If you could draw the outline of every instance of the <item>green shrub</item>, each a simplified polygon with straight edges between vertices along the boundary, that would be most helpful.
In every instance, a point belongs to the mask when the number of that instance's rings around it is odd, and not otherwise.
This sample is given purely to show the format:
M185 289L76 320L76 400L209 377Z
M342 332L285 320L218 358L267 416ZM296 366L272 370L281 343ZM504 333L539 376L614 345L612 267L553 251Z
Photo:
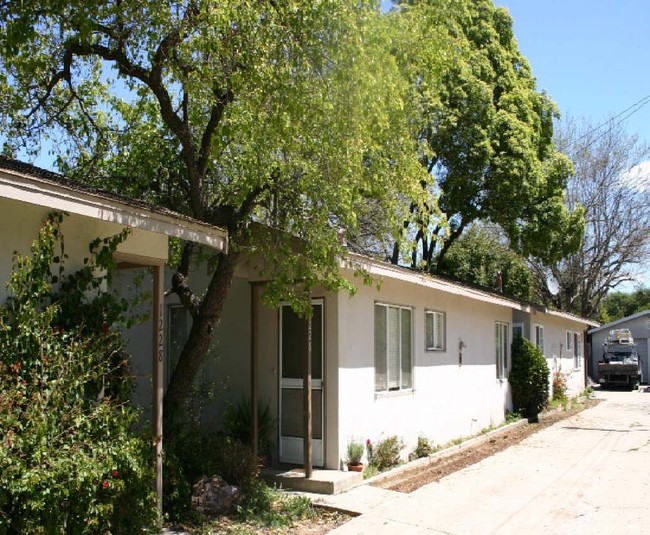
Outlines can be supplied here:
M522 419L522 414L518 411L506 411L505 424L511 424L516 422Z
M252 450L249 446L230 436L216 433L206 434L201 432L200 423L192 420L186 420L181 424L177 422L174 432L165 443L163 475L163 508L169 519L173 521L191 520L195 515L191 508L191 500L192 486L204 476L220 475L230 484L242 487L247 485L259 475L260 465L259 459L254 456Z
M380 471L384 471L400 464L400 453L404 446L403 441L394 435L385 439L381 440L374 446L368 439L367 444L369 464L375 467Z
M379 474L379 471L376 466L370 464L364 469L363 474L363 479L368 479L375 476Z
M166 434L169 438L165 442L163 475L164 489L163 503L165 513L171 521L192 521L196 515L191 508L191 498L192 486L204 476L220 475L230 484L241 486L246 485L259 474L261 464L259 458L254 457L250 443L251 433L250 426L251 418L250 403L246 399L238 406L229 408L225 416L224 433L206 433L203 418L205 401L213 394L213 385L202 382L195 385L179 417L175 419L173 430L167 429ZM269 422L273 422L268 405L265 410L260 410L260 443L267 443Z
M276 489L269 487L263 482L255 478L242 487L242 503L236 507L237 515L239 520L273 528L281 528L291 526L293 522L314 516L313 507L308 497L288 496Z
M224 430L226 434L249 446L252 446L252 408L250 399L244 398L238 406L230 405L226 411L224 418ZM264 407L260 402L258 405L258 453L270 456L270 443L271 437L277 428L277 420L271 416L270 407L268 401Z
M163 509L166 518L174 522L188 519L191 515L191 502L192 484L196 482L195 478L188 475L188 471L177 451L177 441L166 440L163 453ZM197 451L192 449L187 451Z
M521 411L522 415L532 421L536 420L539 413L548 404L549 388L549 369L541 349L535 346L525 338L517 337L512 344L512 366L509 377L515 411Z
M139 416L129 402L130 388L120 332L110 327L120 319L124 306L98 290L106 277L98 278L93 274L109 268L110 255L126 234L90 244L91 255L83 269L70 275L65 273L63 239L60 233L61 216L52 216L44 225L32 247L32 256L15 257L6 303L0 307L0 533L134 533L157 524L150 442L136 435L131 431Z
M415 458L422 458L427 457L433 454L434 449L427 437L424 436L419 434L418 438L417 445L414 451Z

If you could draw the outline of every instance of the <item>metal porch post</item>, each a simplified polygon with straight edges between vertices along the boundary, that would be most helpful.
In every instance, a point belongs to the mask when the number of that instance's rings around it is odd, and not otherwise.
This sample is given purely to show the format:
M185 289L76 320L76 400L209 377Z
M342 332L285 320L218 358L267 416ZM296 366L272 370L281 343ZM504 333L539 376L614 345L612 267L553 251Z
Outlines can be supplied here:
M153 363L152 369L153 379L153 429L155 440L155 486L159 511L162 516L163 476L162 454L163 428L163 265L157 265L152 268L154 272L153 285Z
M306 358L304 362L303 375L303 451L305 477L308 479L312 477L312 391L312 323L311 318L306 319L307 339L307 345Z

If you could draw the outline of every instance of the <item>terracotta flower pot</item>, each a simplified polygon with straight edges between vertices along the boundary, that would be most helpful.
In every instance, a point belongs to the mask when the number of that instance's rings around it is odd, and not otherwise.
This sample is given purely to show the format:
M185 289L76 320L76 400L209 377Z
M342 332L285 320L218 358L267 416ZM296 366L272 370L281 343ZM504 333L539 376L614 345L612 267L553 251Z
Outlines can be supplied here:
M348 463L348 471L357 472L362 472L363 470L363 464L361 463L356 464Z

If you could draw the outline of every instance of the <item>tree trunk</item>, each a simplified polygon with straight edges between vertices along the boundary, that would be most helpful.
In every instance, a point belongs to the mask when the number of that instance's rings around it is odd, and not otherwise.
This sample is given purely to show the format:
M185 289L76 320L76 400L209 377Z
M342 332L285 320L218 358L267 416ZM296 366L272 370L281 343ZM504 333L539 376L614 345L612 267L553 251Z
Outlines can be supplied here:
M216 269L200 306L199 313L193 323L186 343L182 351L168 387L164 400L164 424L166 429L172 426L177 415L191 390L195 377L209 347L215 329L219 323L226 298L231 285L238 258L237 253L231 253L227 255L221 255Z
M447 240L444 242L437 259L436 264L436 271L443 265L444 259L448 251L453 244L459 238L463 232L467 222L463 222L454 230L450 234Z

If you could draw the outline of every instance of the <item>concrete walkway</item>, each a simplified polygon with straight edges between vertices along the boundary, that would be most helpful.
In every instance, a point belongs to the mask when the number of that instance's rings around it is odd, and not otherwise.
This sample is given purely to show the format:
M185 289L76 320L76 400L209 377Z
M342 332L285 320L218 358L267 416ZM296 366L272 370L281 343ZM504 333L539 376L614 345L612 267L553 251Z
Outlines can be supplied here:
M532 435L521 443L410 494L403 494L363 485L341 495L315 498L316 502L362 514L330 533L338 535L442 533L451 534L481 534L488 533L511 534L621 534L646 532L650 525L650 388L646 387L637 392L597 392L596 396L603 400L599 405Z

